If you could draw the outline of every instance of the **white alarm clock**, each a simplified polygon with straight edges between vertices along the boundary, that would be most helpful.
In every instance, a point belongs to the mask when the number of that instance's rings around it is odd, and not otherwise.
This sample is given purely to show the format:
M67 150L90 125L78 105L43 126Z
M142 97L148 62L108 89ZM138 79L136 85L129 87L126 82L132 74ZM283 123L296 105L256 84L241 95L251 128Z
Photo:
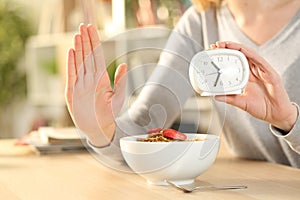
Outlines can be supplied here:
M203 96L225 95L232 94L242 94L245 87L248 81L249 77L249 65L247 59L243 53L237 50L225 49L212 49L199 52L192 59L189 68L189 75L190 81L195 91Z

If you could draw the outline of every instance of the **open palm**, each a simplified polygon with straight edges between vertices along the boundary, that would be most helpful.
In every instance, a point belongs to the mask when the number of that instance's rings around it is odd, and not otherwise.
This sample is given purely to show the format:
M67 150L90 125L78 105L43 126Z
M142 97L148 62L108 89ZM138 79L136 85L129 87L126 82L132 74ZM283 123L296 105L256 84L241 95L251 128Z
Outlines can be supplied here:
M103 51L96 29L93 25L80 25L80 33L75 35L74 40L74 49L70 49L68 55L68 67L66 91L66 99L69 111L75 124L81 131L85 133L92 144L96 146L106 146L111 140L115 130L115 116L121 109L124 99L124 91L125 87L127 66L125 64L121 64L117 69L115 77L115 85L114 90L111 88L109 76L107 74Z

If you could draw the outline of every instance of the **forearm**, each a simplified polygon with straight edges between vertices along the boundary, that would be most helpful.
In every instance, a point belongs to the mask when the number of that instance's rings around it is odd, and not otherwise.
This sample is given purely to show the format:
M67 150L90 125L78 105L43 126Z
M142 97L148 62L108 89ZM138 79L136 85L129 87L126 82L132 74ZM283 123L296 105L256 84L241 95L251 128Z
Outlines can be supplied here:
M300 124L299 111L299 107L298 105L294 103L297 109L297 116L296 121L293 126L289 132L286 132L277 128L274 126L270 125L270 129L272 132L276 137L284 139L294 151L300 154Z
M117 170L126 171L130 171L129 167L128 167L123 158L120 147L119 140L126 135L118 125L119 123L119 119L117 119L116 122L116 129L115 129L113 137L110 143L106 146L102 147L98 147L93 145L88 141L88 144L94 155L97 160L106 166Z

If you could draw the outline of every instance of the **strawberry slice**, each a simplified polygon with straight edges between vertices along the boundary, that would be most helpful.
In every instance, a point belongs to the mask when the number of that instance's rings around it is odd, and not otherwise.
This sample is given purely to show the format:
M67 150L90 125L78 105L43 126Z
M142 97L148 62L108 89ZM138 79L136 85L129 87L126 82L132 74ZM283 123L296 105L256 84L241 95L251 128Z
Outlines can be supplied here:
M152 129L148 129L148 134L154 133L158 133L163 129L161 128L154 128Z
M163 136L167 138L170 138L176 140L186 140L187 138L188 137L184 134L180 132L173 129L167 129L163 130Z

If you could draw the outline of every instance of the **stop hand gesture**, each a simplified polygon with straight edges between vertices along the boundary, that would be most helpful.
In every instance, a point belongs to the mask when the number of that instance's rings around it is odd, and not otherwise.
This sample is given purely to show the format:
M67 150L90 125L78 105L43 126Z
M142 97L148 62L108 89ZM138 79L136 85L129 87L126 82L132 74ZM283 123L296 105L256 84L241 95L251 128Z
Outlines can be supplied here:
M79 34L74 35L74 48L71 48L68 53L67 76L66 92L65 93L68 109L75 124L80 130L86 134L91 144L99 147L108 145L113 137L116 125L115 124L115 117L119 112L122 106L124 99L124 94L127 68L126 64L119 65L115 74L114 89L111 88L110 81L107 71L102 47L98 35L96 28L92 25L80 25Z

